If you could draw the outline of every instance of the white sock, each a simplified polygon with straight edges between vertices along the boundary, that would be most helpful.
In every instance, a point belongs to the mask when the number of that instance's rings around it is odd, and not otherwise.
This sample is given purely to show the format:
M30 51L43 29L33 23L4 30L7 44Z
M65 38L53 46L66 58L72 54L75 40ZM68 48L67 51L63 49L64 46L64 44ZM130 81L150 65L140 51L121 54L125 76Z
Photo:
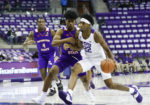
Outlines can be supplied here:
M70 89L68 89L68 91L72 97L73 91Z
M133 88L129 87L129 93L134 93L135 90Z
M92 92L90 91L92 90L87 90L89 91L85 91L87 92L87 96L93 104L94 100L95 102L95 98Z
M55 82L57 81L53 80L51 84L53 88L54 86L55 88Z
M92 90L87 90L89 91L86 91L88 95L93 95L91 91Z

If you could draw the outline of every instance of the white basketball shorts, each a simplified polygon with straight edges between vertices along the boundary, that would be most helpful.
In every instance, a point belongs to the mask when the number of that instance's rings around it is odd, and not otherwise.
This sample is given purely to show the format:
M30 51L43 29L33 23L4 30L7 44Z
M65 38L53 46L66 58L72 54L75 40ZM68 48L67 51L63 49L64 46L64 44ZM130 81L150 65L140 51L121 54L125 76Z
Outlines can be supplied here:
M95 66L96 70L101 73L103 80L105 80L111 78L111 73L104 73L101 68L100 65L102 60L103 60L105 59L95 58L86 58L78 62L81 66L83 70L83 72L88 72L86 71L91 70L92 67Z

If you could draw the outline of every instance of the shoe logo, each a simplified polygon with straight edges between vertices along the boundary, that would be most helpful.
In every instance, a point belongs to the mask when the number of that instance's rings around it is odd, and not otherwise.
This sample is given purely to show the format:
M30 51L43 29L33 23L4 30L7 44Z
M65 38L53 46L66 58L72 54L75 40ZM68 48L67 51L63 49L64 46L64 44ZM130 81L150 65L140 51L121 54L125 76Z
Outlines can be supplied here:
M66 99L70 102L72 102L72 98L70 94L67 92L67 96Z

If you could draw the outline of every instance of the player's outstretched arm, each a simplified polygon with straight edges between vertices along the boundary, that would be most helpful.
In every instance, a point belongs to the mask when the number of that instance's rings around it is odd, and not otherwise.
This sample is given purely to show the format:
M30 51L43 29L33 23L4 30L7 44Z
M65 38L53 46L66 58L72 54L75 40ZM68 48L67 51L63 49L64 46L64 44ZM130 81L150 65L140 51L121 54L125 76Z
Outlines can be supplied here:
M24 43L23 44L24 46L28 45L33 44L35 43L34 38L34 34L32 30L29 35L26 39Z
M75 37L74 36L75 40L75 44L68 44L68 47L73 50L80 51L81 51L81 50L83 47L82 42L78 39L79 31L77 31Z
M64 45L64 49L67 50L70 48L71 50L80 51L81 51L82 48L78 47L78 46L66 43Z
M28 36L23 44L23 47L25 51L28 51L29 50L27 46L31 44L35 44L34 37L34 33L32 32L34 31L30 32L29 36Z
M109 58L115 61L114 58L113 54L110 49L108 45L105 41L101 34L99 32L95 32L94 37L95 42L98 43L102 46L106 53Z
M65 43L70 43L75 44L75 39L73 37L62 39L61 38L61 37L63 33L63 29L61 29L57 31L53 39L52 44L54 46L60 46Z

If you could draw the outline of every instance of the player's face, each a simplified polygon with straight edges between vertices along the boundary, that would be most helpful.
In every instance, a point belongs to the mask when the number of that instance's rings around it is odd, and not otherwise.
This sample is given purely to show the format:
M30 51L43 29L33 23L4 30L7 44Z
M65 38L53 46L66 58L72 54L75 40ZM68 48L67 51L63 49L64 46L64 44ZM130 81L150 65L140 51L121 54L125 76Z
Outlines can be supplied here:
M45 28L45 20L43 19L38 19L37 24L38 28L42 29Z
M80 29L81 31L85 31L89 29L90 29L90 25L84 22L80 22L79 25L80 23Z
M71 19L67 19L66 22L66 28L71 31L72 30L74 29L75 21L76 20Z

